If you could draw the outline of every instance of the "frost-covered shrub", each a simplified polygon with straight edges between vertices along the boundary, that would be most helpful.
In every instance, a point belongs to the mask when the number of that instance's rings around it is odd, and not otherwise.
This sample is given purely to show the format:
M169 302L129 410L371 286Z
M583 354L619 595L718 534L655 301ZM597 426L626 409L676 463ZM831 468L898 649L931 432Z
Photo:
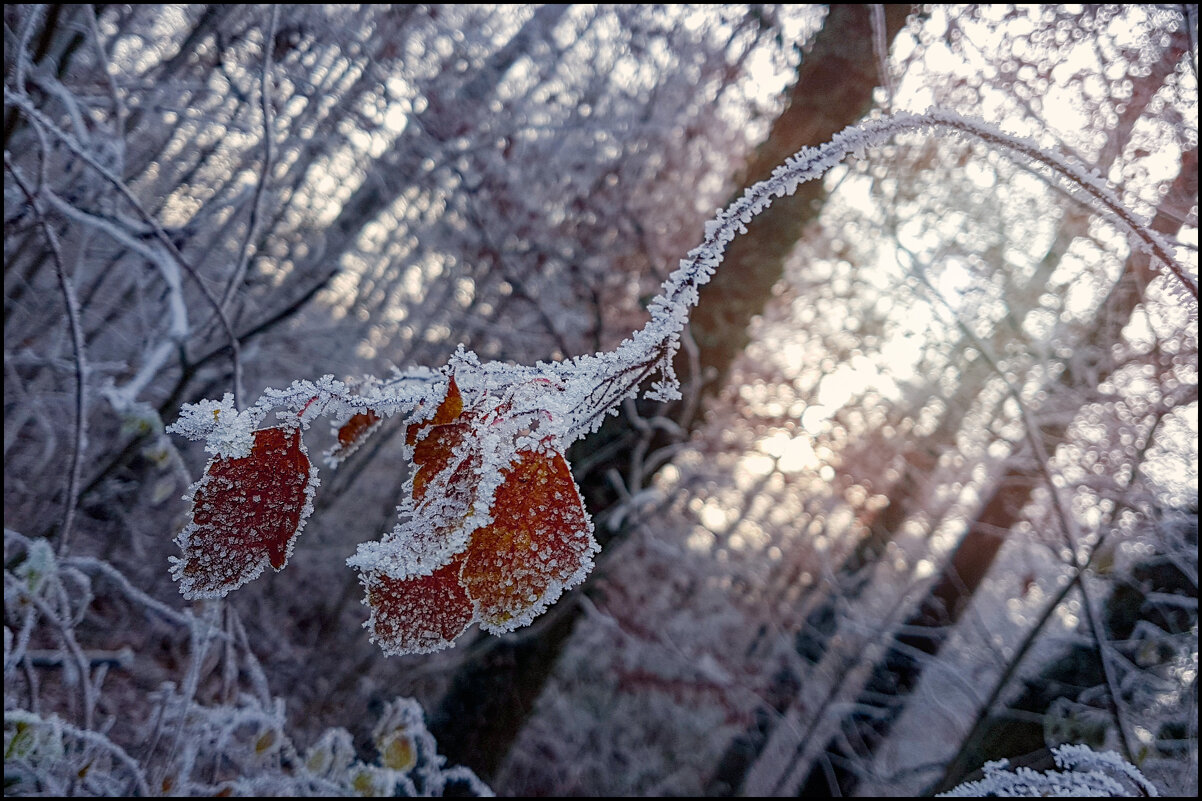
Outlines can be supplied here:
M1063 745L1052 749L1059 771L1040 772L1022 766L1011 770L1007 759L988 763L983 768L985 776L982 780L966 782L938 797L1130 797L1134 796L1159 797L1157 789L1140 771L1112 752L1096 752L1084 745Z
M200 616L172 610L136 590L114 566L90 557L57 557L48 542L5 531L4 722L5 795L85 795L390 796L493 795L468 767L446 766L418 701L399 697L385 704L372 731L372 757L364 758L344 728L330 728L303 752L291 737L282 699L272 697L256 660L242 642L237 644L253 689L229 703L199 703L195 696L205 658L231 643L228 633L214 626L213 605ZM154 711L149 720L119 721L132 726L138 747L122 746L111 735L118 721L103 710L121 706L118 700L101 703L109 665L128 663L133 654L83 652L75 629L86 620L96 580L108 582L146 615L163 619L189 632L192 657L182 684L167 682L152 696ZM33 660L56 664L64 671L66 688L79 693L80 726L54 713L41 713L37 690L21 684ZM58 648L31 653L31 645L57 641Z

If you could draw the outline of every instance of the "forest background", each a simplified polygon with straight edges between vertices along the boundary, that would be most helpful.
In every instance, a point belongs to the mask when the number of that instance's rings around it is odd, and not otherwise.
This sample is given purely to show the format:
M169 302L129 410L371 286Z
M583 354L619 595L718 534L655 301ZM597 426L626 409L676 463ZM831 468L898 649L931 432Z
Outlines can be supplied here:
M994 758L1047 768L1050 747L1073 742L1118 752L1168 794L1197 795L1197 6L542 5L14 5L5 5L5 432L5 793L484 793L507 795L916 795L948 789ZM203 449L165 432L186 404L331 375L344 380L445 364L461 343L483 359L524 365L610 350L646 321L648 304L720 207L799 151L867 118L934 107L985 121L1105 183L1186 269L1183 283L1120 226L1027 160L980 141L913 132L860 152L759 215L730 247L692 315L676 364L684 396L673 404L631 399L567 454L602 548L590 576L529 626L500 637L474 631L437 654L386 657L368 638L360 583L345 559L392 527L409 476L402 416L390 418L334 471L319 462L335 432L307 431L323 482L287 570L266 574L224 599L185 603L167 565L190 510L182 497L206 468Z

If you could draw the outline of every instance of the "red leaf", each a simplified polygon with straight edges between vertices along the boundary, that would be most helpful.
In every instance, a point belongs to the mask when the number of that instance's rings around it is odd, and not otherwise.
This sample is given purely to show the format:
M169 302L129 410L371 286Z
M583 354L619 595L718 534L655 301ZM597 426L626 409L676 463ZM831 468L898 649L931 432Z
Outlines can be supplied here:
M498 488L491 507L493 522L472 534L460 578L473 602L483 627L495 633L503 633L529 623L559 597L563 590L580 582L592 567L591 555L597 551L591 525L564 456L558 452L520 451Z
M278 571L285 566L304 521L310 512L313 474L298 429L273 427L257 431L251 453L243 458L215 458L210 461L204 477L194 486L192 520L176 539L185 556L173 560L172 576L181 582L181 591L188 599L220 597L257 577L268 564Z
M360 441L365 434L381 419L373 410L354 414L339 430L338 435L339 445L345 449Z
M337 444L326 454L326 458L331 465L336 466L356 451L379 425L382 418L372 410L356 413L339 428L337 434Z
M474 617L472 604L458 578L463 558L458 557L429 575L397 580L377 572L368 573L363 578L367 593L367 602L372 610L369 626L375 639L386 653L425 653L445 649L468 628Z

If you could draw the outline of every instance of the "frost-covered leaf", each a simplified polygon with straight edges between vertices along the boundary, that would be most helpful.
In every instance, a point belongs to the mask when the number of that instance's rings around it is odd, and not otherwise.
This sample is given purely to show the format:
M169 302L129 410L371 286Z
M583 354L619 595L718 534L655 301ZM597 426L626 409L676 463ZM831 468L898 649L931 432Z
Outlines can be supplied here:
M390 537L394 556L399 557L384 571L396 579L428 574L443 566L466 549L471 531L479 525L472 512L487 509L487 498L480 499L479 472L481 468L481 450L473 430L474 418L463 412L464 406L458 387L452 377L445 396L431 419L408 425L406 437L415 469L410 486L411 502L403 506L403 520Z
M407 772L417 765L423 750L427 752L437 748L425 725L424 712L419 703L410 698L397 698L386 705L373 732L373 740L380 757L380 765L393 770Z
M426 653L446 648L467 629L474 619L472 604L458 577L463 562L460 557L426 575L403 579L394 579L378 571L369 572L362 576L371 613L368 625L374 639L387 654Z
M418 468L414 476L412 493L415 501L423 501L429 483L454 464L454 468L446 482L450 489L460 496L466 492L478 460L471 457L464 458L464 444L471 430L469 422L462 418L463 402L458 386L452 376L445 397L430 420L410 424L406 431L406 444L413 448L413 462Z
M355 760L355 751L351 734L343 728L332 728L326 730L314 745L305 753L304 769L317 776L336 776L345 771Z
M388 769L406 772L417 764L417 747L412 736L404 732L393 732L381 740L378 745L381 764Z
M360 568L372 613L368 625L386 653L416 653L445 648L475 621L494 634L526 625L590 571L597 548L589 519L567 463L551 437L536 447L515 448L527 426L510 418L512 406L508 401L483 401L466 410L454 378L431 418L409 424L406 437L416 470L411 485L412 502L402 507L404 519L382 542L363 545L351 563Z
M473 533L460 577L474 603L483 629L502 634L529 623L569 588L579 583L591 571L593 554L598 550L590 521L563 454L554 451L519 451L516 462L508 469L491 505L493 522Z
M256 431L250 454L240 458L211 458L205 474L192 490L191 521L175 539L185 555L172 559L172 576L180 582L181 592L189 599L219 597L257 577L268 564L278 571L285 566L306 518L312 512L312 498L317 482L316 470L312 468L297 428L274 427Z
M337 429L337 444L325 455L330 466L335 467L359 449L369 436L377 430L383 420L375 411L370 410L356 413Z
M421 435L430 427L450 423L459 417L463 409L463 402L461 393L453 375L449 381L447 393L431 419L411 424L407 429L406 436L407 445L414 446Z
M360 442L367 432L381 419L374 411L370 410L353 415L338 431L338 440L341 447L347 448L356 443Z

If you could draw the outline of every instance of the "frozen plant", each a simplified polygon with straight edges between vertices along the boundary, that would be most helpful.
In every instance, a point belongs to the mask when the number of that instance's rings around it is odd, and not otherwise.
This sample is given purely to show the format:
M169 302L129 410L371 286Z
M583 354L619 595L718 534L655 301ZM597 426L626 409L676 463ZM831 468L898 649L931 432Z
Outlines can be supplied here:
M1140 797L1159 797L1157 789L1141 772L1113 752L1096 752L1084 745L1061 745L1052 750L1059 771L1039 772L1023 766L1010 771L1008 760L989 762L983 768L985 776L982 780L966 782L938 797Z
M34 689L27 707L6 694L3 735L5 795L96 796L208 795L265 796L491 796L494 792L466 766L447 766L418 701L400 696L385 704L372 731L375 759L360 759L348 730L327 728L304 753L291 739L283 699L272 697L258 661L245 643L245 630L235 625L251 689L223 703L200 704L195 697L202 664L231 634L214 625L213 607L201 615L174 610L135 588L115 566L90 556L57 556L49 541L5 529L5 589L4 666L6 683L33 659L51 660L69 675L67 685L78 694L79 724L43 709ZM104 582L145 615L189 632L194 658L182 683L164 682L154 694L156 710L147 723L143 747L132 749L117 742L100 699L110 666L124 666L135 658L129 649L113 652L84 651L75 629L99 594L95 585ZM57 652L31 650L49 634L61 642Z
M173 561L172 572L187 599L219 597L257 577L268 564L282 570L310 511L318 479L302 441L302 431L321 415L335 419L338 443L329 460L335 465L386 419L399 413L407 419L405 448L414 468L399 507L400 522L379 541L362 544L348 563L359 571L371 613L366 625L387 654L422 653L448 648L473 622L498 635L527 624L589 573L598 546L564 453L573 441L593 431L649 378L656 376L647 397L668 402L681 396L672 363L699 289L719 265L730 242L776 198L792 194L801 183L820 177L847 157L881 146L898 134L922 131L972 137L1030 162L1095 211L1118 223L1175 277L1188 304L1197 305L1197 282L1177 260L1159 234L1122 204L1099 178L1055 154L982 122L939 109L922 114L898 113L851 126L820 147L802 149L707 223L703 243L688 253L650 306L650 321L610 352L525 367L484 361L461 347L441 371L418 370L354 387L328 376L266 391L250 408L238 410L233 396L186 406L170 431L203 442L214 457L187 497L192 503L191 521L176 539L184 554ZM259 428L274 410L278 425Z

